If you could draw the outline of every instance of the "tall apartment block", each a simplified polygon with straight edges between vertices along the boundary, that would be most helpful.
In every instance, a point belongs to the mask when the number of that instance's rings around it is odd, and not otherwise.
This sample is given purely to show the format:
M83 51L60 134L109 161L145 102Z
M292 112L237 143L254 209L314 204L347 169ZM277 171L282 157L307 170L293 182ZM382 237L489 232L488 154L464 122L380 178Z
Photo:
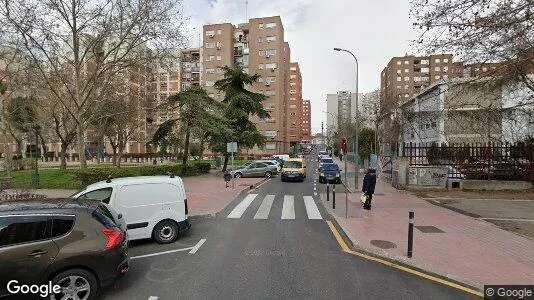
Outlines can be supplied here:
M395 57L390 60L388 64L381 73L381 84L380 95L381 115L391 113L395 108L409 100L425 88L443 78L461 77L463 72L463 68L461 63L453 63L453 54L440 54L420 57L413 56Z
M252 91L265 94L269 98L264 101L264 106L271 116L264 120L256 118L251 119L256 125L258 130L266 136L266 143L263 149L253 149L254 153L270 154L287 152L289 148L289 129L287 125L287 113L288 93L290 85L289 74L290 52L289 44L284 41L284 28L279 16L271 17L250 19L249 23L234 25L229 23L204 25L203 30L202 76L201 85L205 87L209 94L215 98L220 100L225 96L214 88L214 83L223 77L222 67L226 66L230 67L241 66L248 74L260 74L258 82L251 87Z
M356 94L348 91L340 91L335 94L327 94L327 100L326 98L327 106L327 130L328 134L337 131L339 127L345 124L353 123L355 119L356 115ZM363 103L362 100L362 93L358 93L360 101L359 100L360 112Z
M183 91L193 86L200 86L201 68L201 57L200 48L193 48L189 49L182 50L179 57L180 61L181 83L181 90Z
M302 141L302 128L303 122L302 113L303 109L302 90L302 78L299 65L297 62L290 62L290 76L289 99L288 116L289 132L289 136L290 146L294 146Z
M309 143L310 143L312 139L311 134L312 134L311 129L311 107L310 100L303 100L302 115L302 142Z

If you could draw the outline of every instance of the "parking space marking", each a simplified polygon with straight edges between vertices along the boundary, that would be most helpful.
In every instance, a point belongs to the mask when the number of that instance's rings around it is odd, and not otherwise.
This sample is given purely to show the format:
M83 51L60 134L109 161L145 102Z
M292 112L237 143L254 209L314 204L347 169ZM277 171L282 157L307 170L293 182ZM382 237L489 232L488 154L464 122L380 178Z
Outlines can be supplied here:
M195 254L198 250L204 243L207 239L201 239L195 246L184 248L176 249L167 251L159 252L148 254L130 257L130 261L131 260L142 258L150 257L168 254L185 251L191 251L188 253L193 254Z
M201 239L191 250L189 253L190 254L195 254L199 249L206 241L206 239Z
M494 218L488 217L490 218L479 218L477 219L486 220L504 221L511 221L528 222L534 222L534 219L526 219L508 218Z

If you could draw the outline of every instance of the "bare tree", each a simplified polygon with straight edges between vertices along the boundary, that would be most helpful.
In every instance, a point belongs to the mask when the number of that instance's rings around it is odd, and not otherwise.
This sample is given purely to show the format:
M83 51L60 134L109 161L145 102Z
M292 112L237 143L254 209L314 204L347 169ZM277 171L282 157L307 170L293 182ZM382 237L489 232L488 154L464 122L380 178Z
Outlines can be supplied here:
M111 92L112 85L110 83L117 74L141 62L145 63L147 59L158 60L168 56L170 51L180 46L182 39L181 35L180 0L37 0L17 1L3 0L0 9L0 17L5 43L12 45L21 45L20 50L33 59L48 88L60 104L76 123L77 129L77 150L82 168L86 166L85 155L85 131L94 118L99 118L95 114L104 105L103 96Z

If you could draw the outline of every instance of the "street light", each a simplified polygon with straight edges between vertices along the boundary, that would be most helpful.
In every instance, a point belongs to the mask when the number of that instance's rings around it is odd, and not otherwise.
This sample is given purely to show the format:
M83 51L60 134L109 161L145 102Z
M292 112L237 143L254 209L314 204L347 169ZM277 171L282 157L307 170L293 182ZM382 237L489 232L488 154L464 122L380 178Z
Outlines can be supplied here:
M356 63L356 82L355 86L356 100L356 114L355 118L356 122L355 127L355 131L356 131L354 143L355 153L355 190L359 189L358 188L358 172L359 174L358 162L359 144L358 146L359 132L359 119L358 96L358 61L356 57L351 51L344 49L338 48L334 48L335 51L341 51L349 53L354 59Z

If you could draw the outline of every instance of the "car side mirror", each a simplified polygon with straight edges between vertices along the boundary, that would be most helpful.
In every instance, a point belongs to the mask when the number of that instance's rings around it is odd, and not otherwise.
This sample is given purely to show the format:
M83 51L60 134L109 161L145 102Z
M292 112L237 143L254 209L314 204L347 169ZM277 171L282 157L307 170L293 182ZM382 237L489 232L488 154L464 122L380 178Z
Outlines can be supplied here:
M118 214L118 219L122 219L123 215L122 214Z

